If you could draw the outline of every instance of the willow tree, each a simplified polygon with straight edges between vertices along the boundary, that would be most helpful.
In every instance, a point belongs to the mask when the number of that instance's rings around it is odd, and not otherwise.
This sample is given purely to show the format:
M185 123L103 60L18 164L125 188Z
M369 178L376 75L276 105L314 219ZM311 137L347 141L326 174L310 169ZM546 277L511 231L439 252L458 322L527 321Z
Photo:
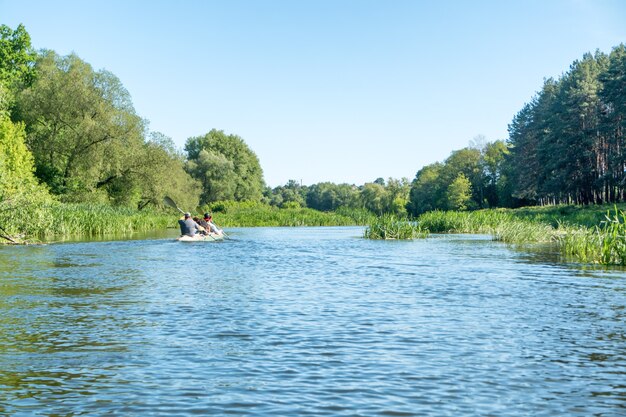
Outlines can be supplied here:
M228 135L220 130L213 129L204 136L194 137L188 139L185 146L188 162L188 172L203 185L202 204L218 200L255 201L261 200L264 187L263 173L257 156L239 136L232 134Z
M61 56L48 50L38 60L36 66L37 76L33 84L18 95L15 116L26 123L27 133L27 143L35 158L36 175L49 186L54 194L62 195L66 200L92 200L99 194L107 199L113 184L131 175L137 165L143 163L135 156L141 154L144 131L143 121L136 115L128 93L117 77L107 71L94 71L91 66L75 55Z
M144 163L135 168L132 177L132 182L139 191L140 195L137 205L140 210L149 204L161 205L165 196L173 198L180 207L193 208L198 206L201 193L201 185L186 172L184 155L177 150L171 138L159 132L151 132L148 139L142 148L142 152L138 157Z

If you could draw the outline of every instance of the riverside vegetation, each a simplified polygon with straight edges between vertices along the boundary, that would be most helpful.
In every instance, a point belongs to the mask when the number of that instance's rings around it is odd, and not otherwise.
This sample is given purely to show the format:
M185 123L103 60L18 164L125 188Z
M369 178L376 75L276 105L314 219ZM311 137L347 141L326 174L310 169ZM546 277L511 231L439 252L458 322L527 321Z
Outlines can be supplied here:
M135 112L130 94L115 75L105 70L97 70L74 54L62 56L51 50L34 51L24 25L13 29L0 24L0 241L17 243L61 235L90 236L176 226L171 213L163 210L163 196L172 196L183 207L215 212L222 226L279 226L368 225L366 237L388 239L424 237L428 232L467 232L492 234L495 239L508 243L553 242L560 245L564 255L585 262L624 264L624 214L619 207L608 217L606 208L555 205L559 203L619 203L626 200L624 131L626 116L626 47L620 44L609 53L586 54L558 79L548 78L539 93L513 118L507 139L488 142L479 135L464 149L453 151L447 160L422 167L413 179L378 178L364 185L323 183L306 186L293 180L272 189L265 184L259 159L241 137L212 128L204 135L188 138L181 151L167 135L148 130L148 122ZM537 205L543 208L499 209Z
M417 223L423 228L431 232L444 233L468 233L491 234L494 240L512 244L552 243L557 247L565 259L577 262L610 265L626 265L626 215L623 209L614 204L613 208L593 206L586 208L575 206L563 205L546 207L528 207L520 209L490 209L471 212L435 211L422 214L417 219Z

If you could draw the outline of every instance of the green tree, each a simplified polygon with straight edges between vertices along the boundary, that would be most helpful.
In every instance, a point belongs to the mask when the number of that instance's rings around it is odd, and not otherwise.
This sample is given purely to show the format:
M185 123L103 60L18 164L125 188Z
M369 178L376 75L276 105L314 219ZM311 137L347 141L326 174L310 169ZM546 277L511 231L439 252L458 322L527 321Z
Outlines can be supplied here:
M468 179L472 185L472 198L474 202L473 206L478 207L482 207L485 193L485 179L484 172L481 166L481 151L475 148L467 148L453 151L449 157L445 160L441 175L444 183L443 187L446 188L457 178L459 174L463 174Z
M194 178L198 179L202 187L202 192L200 200L204 204L211 202L226 200L236 200L235 194L237 187L237 175L235 169L234 162L222 154L218 152L202 149L196 158L188 160L187 165L187 172Z
M553 174L559 167L558 157L560 150L557 150L559 138L553 134L554 124L554 115L557 94L561 84L553 79L546 79L544 83L542 90L517 113L509 127L509 137L508 141L511 153L510 162L510 182L512 183L513 197L517 199L523 204L533 204L541 201L546 184L555 178Z
M329 182L323 182L310 186L307 191L306 198L307 207L323 211L333 211L340 207L354 207L358 198L358 191L353 185L345 184L336 184Z
M22 233L26 228L28 222L45 221L42 209L43 204L48 203L52 201L45 187L40 186L33 173L34 168L32 155L25 145L25 133L23 123L12 123L6 113L0 109L0 237L11 240L10 236Z
M409 201L409 197L411 186L409 180L405 178L400 179L388 178L386 188L387 200L385 210L385 212L394 214L400 216L405 216L407 213L407 208Z
M485 197L490 207L495 207L499 205L501 198L506 201L509 199L501 194L505 189L504 184L500 184L501 181L506 182L506 177L504 173L505 169L506 158L509 153L509 149L505 141L500 140L486 144L482 152L482 160L483 168L486 180L485 193Z
M198 207L202 188L200 184L189 175L185 169L184 156L176 148L172 139L159 132L152 132L149 139L143 146L143 152L140 158L145 164L138 166L131 180L140 192L138 206L139 210L149 204L161 205L165 196L173 198L182 207L193 208Z
M388 205L388 200L387 193L384 186L378 183L367 183L362 186L360 193L360 197L363 207L378 215L382 215L385 211Z
M189 173L204 185L202 204L217 201L213 198L241 201L245 200L260 201L265 187L262 170L257 156L238 135L227 135L222 131L214 129L203 136L189 138L186 143L185 149L189 163ZM215 167L209 168L212 163Z
M270 191L270 204L275 206L284 207L288 205L290 207L302 207L306 206L307 187L301 185L295 180L289 180L288 183L283 186L279 186Z
M599 94L602 101L602 106L600 110L602 117L602 129L606 138L606 142L601 148L604 152L601 160L604 164L604 169L600 172L601 183L606 201L623 201L626 197L624 193L626 157L623 144L626 131L626 46L622 44L613 49L609 56L609 63L606 69L599 77L602 84Z
M453 210L467 210L472 203L472 188L471 183L467 177L463 173L459 173L453 182L448 186L447 195L448 209Z
M445 196L447 185L444 181L442 173L444 167L442 163L439 162L425 166L417 172L416 176L412 183L409 198L409 209L413 215L418 215L430 211L438 209L443 209L446 207Z
M114 184L133 174L137 166L143 163L136 155L142 155L144 128L142 120L135 114L129 95L117 77L106 71L95 72L90 66L75 55L62 57L49 50L41 56L36 65L37 77L31 86L17 96L16 117L27 124L27 143L35 158L36 175L50 187L51 191L69 201L93 200L99 198L107 201L110 196L106 193L115 189Z
M34 64L36 59L36 55L31 46L31 41L30 36L22 24L21 24L14 30L5 25L0 25L0 83L4 84L10 91L14 93L19 89L30 84L34 76Z
M584 204L596 202L595 182L601 174L597 164L600 155L599 150L604 139L601 135L600 124L601 104L599 93L601 87L599 76L604 70L608 64L608 58L598 51L595 56L591 54L585 54L582 60L574 62L561 81L562 85L557 94L557 105L561 107L552 113L558 116L552 129L559 145L556 150L562 163L551 173L551 177L560 180L556 186L546 188L546 194L558 201L569 200Z

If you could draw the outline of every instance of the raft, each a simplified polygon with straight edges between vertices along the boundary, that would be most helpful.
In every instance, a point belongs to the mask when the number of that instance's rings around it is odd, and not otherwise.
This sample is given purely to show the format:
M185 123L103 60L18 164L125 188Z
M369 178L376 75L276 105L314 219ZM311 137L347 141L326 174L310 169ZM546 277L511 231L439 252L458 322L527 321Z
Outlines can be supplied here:
M176 238L177 241L186 242L205 242L220 241L224 239L224 234L212 233L207 234L209 235L197 234L193 237L185 235Z

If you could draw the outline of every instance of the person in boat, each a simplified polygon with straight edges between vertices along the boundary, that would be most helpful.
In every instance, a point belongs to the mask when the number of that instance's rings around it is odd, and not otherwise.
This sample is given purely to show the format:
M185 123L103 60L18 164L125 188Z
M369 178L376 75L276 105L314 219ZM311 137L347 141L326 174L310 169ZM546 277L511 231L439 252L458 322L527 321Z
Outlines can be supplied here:
M194 237L197 232L201 231L200 227L192 218L190 213L186 212L182 218L178 220L182 236L186 235L187 236Z
M197 224L198 223L203 230L202 232L204 235L208 235L210 232L210 227L206 219L207 219L207 215L205 212L204 218L201 219L194 217L194 222L195 220Z
M221 234L222 234L222 232L213 222L212 216L208 213L204 213L204 220L207 224L208 226L207 230L212 233Z

